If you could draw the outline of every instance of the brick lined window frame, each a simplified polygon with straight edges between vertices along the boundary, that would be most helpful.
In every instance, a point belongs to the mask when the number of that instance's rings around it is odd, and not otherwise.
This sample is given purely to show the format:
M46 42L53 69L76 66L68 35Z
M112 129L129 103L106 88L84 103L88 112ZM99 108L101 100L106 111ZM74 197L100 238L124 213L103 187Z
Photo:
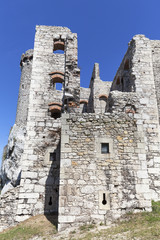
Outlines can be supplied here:
M54 40L53 53L64 53L65 45L64 41L56 40Z

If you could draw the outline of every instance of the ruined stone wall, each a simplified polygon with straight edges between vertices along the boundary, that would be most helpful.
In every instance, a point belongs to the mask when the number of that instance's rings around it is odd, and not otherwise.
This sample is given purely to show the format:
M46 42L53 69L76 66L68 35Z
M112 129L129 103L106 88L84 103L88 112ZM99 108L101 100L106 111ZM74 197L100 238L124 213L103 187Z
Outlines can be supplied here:
M5 229L9 227L13 226L19 222L17 218L16 220L16 214L18 210L18 199L19 187L16 188L11 190L7 192L4 196L0 195L0 228L0 232Z
M129 46L127 51L121 63L113 80L111 88L111 91L115 91L116 90L123 92L134 92L136 91L135 86L135 78L132 69L133 63L133 55L134 50L130 44L129 42Z
M88 111L88 101L90 93L90 88L86 88L80 87L80 100L79 113L83 113Z
M151 204L149 192L149 182L146 164L145 145L144 137L139 129L137 121L129 117L125 114L115 114L107 113L102 115L91 114L75 115L63 115L62 122L61 147L60 183L59 200L59 230L72 226L94 222L108 222L126 212L135 209L135 210L150 209ZM109 143L109 153L105 154L101 154L101 143ZM104 199L104 204L102 203Z
M155 88L157 100L159 116L160 119L160 86L159 82L160 76L160 41L158 40L151 40L152 53L153 69L154 78L155 84ZM159 121L160 123L160 120Z
M123 103L122 98L129 102L129 95L127 96L123 93L132 91L137 93L138 104L131 106L131 105L127 107L129 111L135 111L136 113L135 117L139 122L143 123L142 130L144 133L146 141L146 152L148 171L150 179L151 184L150 185L151 189L152 199L160 199L159 176L160 172L159 171L160 164L159 151L160 148L159 143L159 118L158 109L159 101L157 97L159 89L158 84L158 68L156 68L158 65L158 60L156 64L157 52L153 57L153 42L148 39L143 35L138 35L133 38L129 44L128 50L122 62L111 87L111 91L117 90L122 93L121 99L116 100L114 97L110 99L110 105L112 105L112 110L117 111L121 111ZM124 77L127 72L129 78L125 79ZM123 83L121 80L121 75L123 75ZM119 105L118 101L122 103Z
M135 77L135 87L140 103L140 113L136 116L139 121L143 123L143 130L145 134L146 138L147 145L146 149L147 155L146 154L147 162L148 172L151 184L150 185L151 191L151 195L152 199L156 200L160 199L160 189L159 185L160 167L159 148L160 150L159 139L159 120L157 100L156 93L156 88L154 79L154 75L152 57L152 50L151 41L143 35L136 35L131 43L133 50L133 62L132 73Z
M21 61L22 73L17 111L16 123L11 131L6 153L6 159L2 173L8 190L1 198L0 202L1 224L2 228L12 225L29 217L40 213L49 214L54 214L59 230L69 227L94 222L100 222L107 223L129 211L151 210L151 199L159 200L160 196L159 117L158 111L159 107L159 41L152 42L143 35L135 36L130 43L126 54L118 70L111 87L111 82L104 82L100 79L98 63L94 65L91 81L88 89L80 88L80 71L77 65L77 35L67 28L59 27L37 26L34 47L34 55L32 61L32 51L26 52ZM9 191L8 184L17 187ZM12 174L14 168L18 169L17 175ZM62 89L57 88L58 84L61 84ZM64 113L61 118L61 109ZM62 53L56 51L62 50Z
M104 113L106 112L106 108L108 96L110 91L110 89L112 82L107 82L107 81L105 82L100 79L96 79L98 80L95 80L94 89L94 107L95 113L99 114L100 113Z
M93 112L98 114L100 113L104 113L106 110L107 100L110 90L112 82L102 81L100 78L99 64L95 62L94 67L91 79L89 89L90 87L90 93L88 96L88 101L87 112L91 113Z
M66 38L66 49L65 68L65 90L66 92L71 94L73 99L72 98L71 104L73 101L73 106L68 106L68 107L67 111L72 112L72 111L75 112L76 110L76 106L78 109L80 102L80 70L78 67L78 52L77 39L77 35L78 34L74 33Z
M86 88L80 87L80 100L88 100L88 99L90 92L90 88Z

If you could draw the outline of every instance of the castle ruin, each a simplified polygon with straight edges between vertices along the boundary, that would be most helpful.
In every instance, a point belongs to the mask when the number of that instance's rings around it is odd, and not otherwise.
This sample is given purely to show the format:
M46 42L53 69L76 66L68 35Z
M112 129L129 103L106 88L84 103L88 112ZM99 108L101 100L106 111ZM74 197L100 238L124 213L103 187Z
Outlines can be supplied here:
M22 72L19 93L16 120L8 138L8 144L4 149L2 168L2 182L3 188L0 197L0 230L4 229L26 219L31 216L43 213L47 216L52 216L59 230L88 223L108 223L130 211L151 211L151 200L160 200L160 140L159 135L160 103L160 40L150 40L143 35L137 35L130 41L128 49L116 74L113 82L101 81L99 71L99 64L95 63L90 82L89 88L80 87L80 70L77 64L77 34L71 32L67 27L36 26L34 50L29 50L22 56L20 64Z

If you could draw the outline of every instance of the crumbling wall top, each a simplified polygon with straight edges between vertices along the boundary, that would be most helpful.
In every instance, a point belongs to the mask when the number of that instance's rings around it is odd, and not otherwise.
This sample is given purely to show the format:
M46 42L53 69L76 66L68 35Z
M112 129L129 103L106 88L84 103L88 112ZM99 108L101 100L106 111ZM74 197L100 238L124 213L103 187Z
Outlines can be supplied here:
M34 50L32 49L27 50L25 53L24 52L21 56L20 64L21 66L23 61L24 62L27 60L32 60L33 56L33 54Z
M36 31L38 30L45 31L47 30L48 31L61 33L59 32L65 32L72 33L70 29L66 27L58 26L50 26L40 25L36 25Z

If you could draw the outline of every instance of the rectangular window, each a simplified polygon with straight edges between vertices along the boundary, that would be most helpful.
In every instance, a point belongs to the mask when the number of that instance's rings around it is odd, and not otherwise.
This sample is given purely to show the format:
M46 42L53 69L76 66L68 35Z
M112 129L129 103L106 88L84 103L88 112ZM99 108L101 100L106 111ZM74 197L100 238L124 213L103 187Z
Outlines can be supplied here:
M56 152L52 152L54 153L50 153L50 161L56 161Z
M102 154L106 154L109 153L109 143L101 143L101 152Z

